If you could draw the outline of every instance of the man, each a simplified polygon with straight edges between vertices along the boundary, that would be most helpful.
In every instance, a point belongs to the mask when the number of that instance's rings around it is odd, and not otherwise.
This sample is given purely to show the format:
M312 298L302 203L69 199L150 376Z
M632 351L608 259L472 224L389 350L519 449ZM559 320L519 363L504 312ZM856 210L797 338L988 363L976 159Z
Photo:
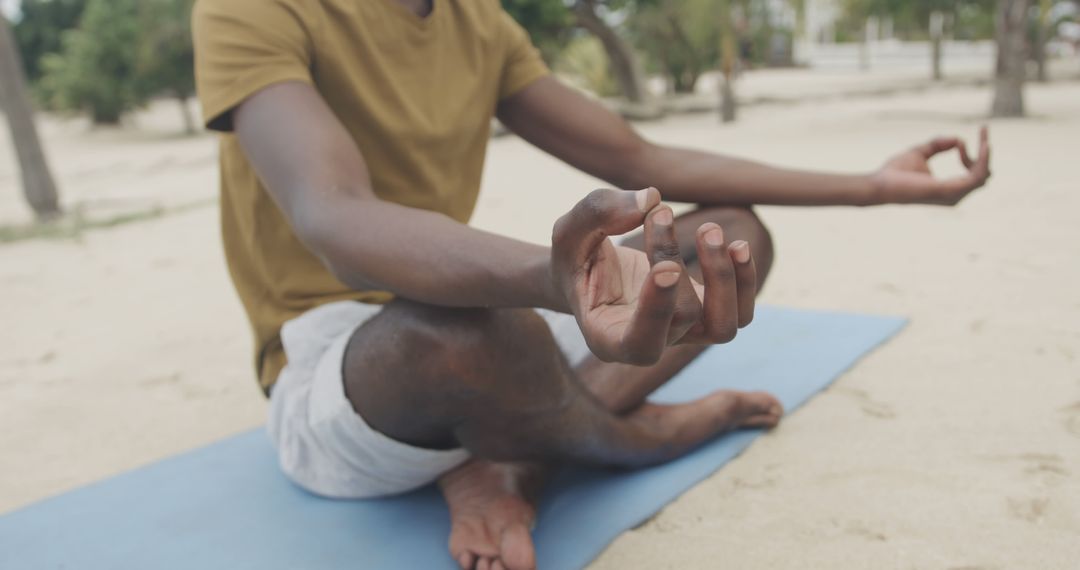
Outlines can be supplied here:
M258 376L271 401L269 428L286 475L306 489L330 497L371 497L400 493L437 480L453 515L450 553L463 568L530 568L536 564L529 532L535 497L551 464L573 462L633 467L669 460L728 429L775 426L783 410L769 394L721 391L693 403L668 407L646 403L644 399L710 344L727 342L752 319L755 296L772 264L772 243L751 204L824 205L906 203L954 204L987 180L989 157L985 131L977 160L971 160L959 139L940 138L900 154L870 176L847 176L790 171L713 154L650 144L612 113L551 78L524 31L490 0L199 0L194 15L197 83L208 127L221 131L222 227L229 268L256 335ZM594 190L554 225L551 249L473 230L465 225L475 204L492 114L523 139L618 188L646 188L638 191ZM956 179L936 181L926 167L930 156L956 147L969 172ZM669 200L699 204L700 208L676 219L656 188ZM643 236L616 246L607 238L644 226Z

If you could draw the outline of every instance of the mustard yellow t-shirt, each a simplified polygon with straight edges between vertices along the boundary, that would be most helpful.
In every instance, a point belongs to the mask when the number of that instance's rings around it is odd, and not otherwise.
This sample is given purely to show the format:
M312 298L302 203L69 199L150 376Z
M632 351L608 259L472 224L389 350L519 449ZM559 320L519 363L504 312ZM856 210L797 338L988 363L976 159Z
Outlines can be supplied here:
M338 281L299 240L261 183L231 131L231 111L247 97L272 84L294 80L315 86L355 141L367 163L376 194L384 200L443 213L466 224L476 203L490 126L497 103L548 72L524 30L502 10L498 0L434 0L432 13L422 19L394 0L198 0L193 17L197 90L208 128L223 132L220 143L221 191L221 226L229 272L255 332L257 376L264 389L269 389L286 362L278 334L283 323L320 304L347 299L385 303L388 293L355 291Z

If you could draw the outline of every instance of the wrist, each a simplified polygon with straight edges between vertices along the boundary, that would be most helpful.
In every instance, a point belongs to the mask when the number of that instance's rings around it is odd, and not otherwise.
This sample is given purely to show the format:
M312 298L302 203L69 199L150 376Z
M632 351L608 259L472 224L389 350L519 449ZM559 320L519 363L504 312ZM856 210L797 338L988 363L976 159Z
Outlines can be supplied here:
M855 183L855 192L853 204L857 206L872 206L884 204L885 202L883 198L884 190L884 186L879 172L874 172L869 174L857 175Z
M540 268L540 272L537 279L537 283L541 284L541 297L542 303L540 307L562 313L572 313L561 283L557 276L552 262L552 258L550 250L546 250L547 255L544 258Z

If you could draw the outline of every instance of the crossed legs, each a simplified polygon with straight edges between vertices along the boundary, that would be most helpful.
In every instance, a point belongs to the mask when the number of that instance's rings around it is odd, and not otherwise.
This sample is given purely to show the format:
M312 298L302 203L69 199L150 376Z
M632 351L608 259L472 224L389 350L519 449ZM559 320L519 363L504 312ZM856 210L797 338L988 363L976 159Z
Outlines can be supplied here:
M603 363L590 358L575 369L569 368L543 320L530 310L447 309L400 301L391 304L354 333L344 363L346 394L356 411L375 429L402 442L428 448L465 447L477 459L443 478L442 485L455 519L450 551L465 568L532 567L533 554L527 526L533 513L527 495L542 481L542 469L521 462L547 464L574 462L632 467L653 464L675 458L720 433L741 427L773 426L779 419L780 406L769 394L722 391L688 404L666 406L643 404L644 398L699 354L701 347L670 348L657 365L645 367ZM748 209L703 209L680 217L675 226L681 243L693 244L693 231L708 220L720 224L729 240L744 239L752 245L761 281L773 261L771 243L763 226ZM695 272L692 244L684 254L689 271Z

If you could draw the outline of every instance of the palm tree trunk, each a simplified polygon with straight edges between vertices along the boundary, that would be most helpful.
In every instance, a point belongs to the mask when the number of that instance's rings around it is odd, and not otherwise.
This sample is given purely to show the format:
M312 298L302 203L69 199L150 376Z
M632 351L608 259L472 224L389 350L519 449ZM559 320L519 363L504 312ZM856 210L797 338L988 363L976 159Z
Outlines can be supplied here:
M579 0L573 5L577 24L600 40L610 61L612 70L623 94L631 103L646 103L647 95L643 71L632 49L596 12L596 0Z
M722 80L720 86L720 99L721 121L725 123L735 122L737 113L737 109L733 83L735 78L737 51L737 45L734 25L732 19L732 7L729 0L721 0L718 4L719 11L720 43Z
M943 47L944 25L945 17L943 13L939 11L934 11L930 13L929 24L929 29L931 41L932 54L932 80L939 81L943 79L942 63L943 55Z
M58 217L61 213L58 201L57 190L46 159L34 121L33 109L26 91L25 78L9 22L0 15L0 106L6 116L12 142L16 149L25 197L39 221L46 221Z
M1048 41L1049 29L1049 20L1050 12L1053 3L1052 0L1040 0L1039 5L1039 15L1036 24L1036 35L1033 47L1034 51L1034 56L1037 66L1037 81L1042 82L1048 82L1046 54L1046 45Z
M993 117L1020 117L1025 114L1023 92L1025 78L1026 52L1025 48L1026 32L1026 20L1030 0L998 0L996 23L997 58L995 77L995 89L991 112Z

